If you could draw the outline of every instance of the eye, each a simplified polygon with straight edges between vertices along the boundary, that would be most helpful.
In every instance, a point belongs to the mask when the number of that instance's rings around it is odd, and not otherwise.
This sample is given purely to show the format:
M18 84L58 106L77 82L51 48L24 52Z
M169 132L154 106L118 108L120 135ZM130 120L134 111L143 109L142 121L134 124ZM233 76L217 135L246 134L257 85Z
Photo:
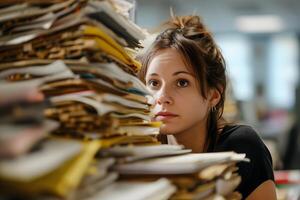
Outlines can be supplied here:
M147 82L147 86L148 86L152 89L158 88L159 86L159 81L155 80L150 80Z
M178 87L187 87L189 85L189 81L185 79L179 79L176 84Z

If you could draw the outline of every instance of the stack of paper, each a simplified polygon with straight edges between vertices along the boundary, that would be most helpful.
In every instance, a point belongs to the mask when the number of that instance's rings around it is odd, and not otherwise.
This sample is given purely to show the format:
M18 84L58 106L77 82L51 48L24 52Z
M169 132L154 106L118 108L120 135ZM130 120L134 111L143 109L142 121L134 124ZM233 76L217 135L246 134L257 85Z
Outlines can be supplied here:
M33 193L42 188L43 191L52 191L52 184L56 183L53 177L49 178L49 174L58 172L59 168L67 163L72 161L75 157L79 155L82 149L82 144L77 141L66 140L50 138L49 133L53 130L58 127L58 123L54 121L45 119L43 115L43 111L48 105L47 101L43 99L36 87L36 83L32 82L20 82L8 83L2 80L0 83L0 92L1 96L0 105L0 170L0 193L19 195L18 191Z
M236 172L237 170L236 163L242 161L247 161L244 154L237 154L233 152L223 152L221 153L207 153L197 154L193 153L181 155L141 160L134 162L120 163L115 167L116 171L120 173L121 178L128 181L131 180L137 181L138 180L155 180L160 177L166 177L172 181L177 187L177 192L173 195L171 199L207 199L215 197L222 197L228 199L241 199L241 195L235 191L241 180L241 177Z
M127 163L145 159L149 158L162 157L177 155L186 154L191 152L191 150L190 149L186 149L181 145L148 145L144 146L138 145L140 146L134 145L130 145L126 146L116 146L106 149L102 149L99 153L103 156L116 157L118 160L118 162L125 162Z
M35 94L38 95L38 91L30 86L19 84L10 84L0 83L0 92L1 96L0 101L0 146L1 144L0 153L0 159L13 159L19 156L21 156L29 152L32 147L45 138L50 131L56 128L58 124L55 122L50 120L46 120L43 115L43 111L48 105L46 101L39 100L38 102L34 100ZM18 91L21 87L22 91Z
M15 97L20 93L25 93L27 86L43 93L46 100L51 105L41 109L48 118L59 122L59 126L52 135L36 146L36 142L47 136L39 134L33 140L31 135L36 131L31 127L7 127L9 116L5 111L5 126L1 127L1 136L5 137L2 131L9 131L9 138L16 134L17 142L21 140L25 150L12 152L8 147L0 153L4 155L14 154L23 156L12 159L0 161L0 184L1 192L21 196L27 196L31 198L41 194L66 198L80 199L87 198L106 186L112 183L118 178L118 174L109 170L115 159L110 158L100 158L96 156L99 150L117 145L153 145L159 143L155 137L159 130L160 123L150 122L151 116L151 106L148 102L149 93L144 85L138 79L135 74L140 68L140 63L133 58L134 48L140 47L139 40L144 39L144 32L121 14L127 11L117 11L122 1L83 0L48 0L44 1L28 0L18 0L16 1L0 1L0 16L0 85L10 86L14 85ZM47 125L42 133L52 131ZM14 92L9 89L3 94L7 95ZM40 116L31 111L31 116ZM31 141L24 144L23 138ZM30 108L26 103L25 107ZM160 183L157 188L160 189ZM165 188L166 184L161 187Z
M79 200L88 198L92 196L97 192L102 190L103 189L107 186L114 183L117 179L119 175L115 172L110 172L109 169L114 163L116 161L112 158L107 158L105 159L97 159L93 160L93 161L89 167L85 176L81 182L78 189L69 197L72 199L77 199Z
M163 178L153 182L148 182L134 181L130 182L122 181L115 183L98 192L92 197L86 200L96 200L100 199L107 200L113 199L114 200L121 200L125 199L138 200L147 200L151 199L160 200L167 200L175 192L176 188L171 184L169 180Z

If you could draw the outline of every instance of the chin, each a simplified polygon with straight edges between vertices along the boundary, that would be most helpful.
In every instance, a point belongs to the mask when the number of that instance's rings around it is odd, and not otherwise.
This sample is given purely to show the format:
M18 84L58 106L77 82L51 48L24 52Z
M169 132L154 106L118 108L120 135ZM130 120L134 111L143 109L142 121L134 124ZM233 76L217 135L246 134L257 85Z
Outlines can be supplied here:
M174 129L174 127L170 127L170 126L163 125L160 129L160 133L164 135L173 135L179 132L177 131L179 130Z

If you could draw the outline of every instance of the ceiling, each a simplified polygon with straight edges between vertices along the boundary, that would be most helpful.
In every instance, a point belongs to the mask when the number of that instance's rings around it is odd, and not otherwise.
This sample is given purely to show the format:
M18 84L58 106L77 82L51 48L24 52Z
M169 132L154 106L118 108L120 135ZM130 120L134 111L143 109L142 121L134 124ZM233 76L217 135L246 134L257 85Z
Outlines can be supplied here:
M136 22L139 26L150 29L156 27L162 22L168 19L170 15L170 8L171 6L177 15L187 15L195 13L201 16L205 22L213 32L217 33L238 32L238 31L235 25L235 21L238 16L245 15L275 15L281 18L283 26L282 32L300 32L300 0L136 0Z

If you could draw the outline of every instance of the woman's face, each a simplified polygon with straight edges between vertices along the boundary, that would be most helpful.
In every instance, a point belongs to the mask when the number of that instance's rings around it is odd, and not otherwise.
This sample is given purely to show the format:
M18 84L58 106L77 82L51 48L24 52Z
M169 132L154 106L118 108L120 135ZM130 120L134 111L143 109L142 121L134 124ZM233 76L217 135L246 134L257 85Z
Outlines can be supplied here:
M207 115L211 106L209 101L210 97L209 92L206 100L201 96L199 84L193 72L187 68L179 53L174 49L168 48L170 49L159 50L150 63L145 77L146 85L153 95L155 100L155 121L162 121L163 125L161 128L161 133L166 134L175 134L184 132L195 127L199 127L206 126Z

